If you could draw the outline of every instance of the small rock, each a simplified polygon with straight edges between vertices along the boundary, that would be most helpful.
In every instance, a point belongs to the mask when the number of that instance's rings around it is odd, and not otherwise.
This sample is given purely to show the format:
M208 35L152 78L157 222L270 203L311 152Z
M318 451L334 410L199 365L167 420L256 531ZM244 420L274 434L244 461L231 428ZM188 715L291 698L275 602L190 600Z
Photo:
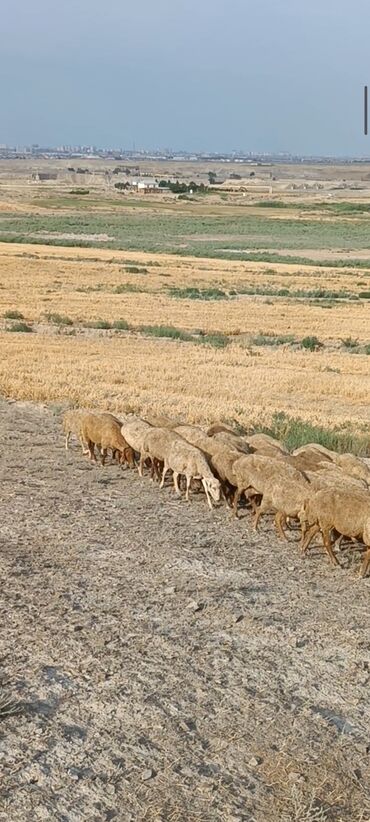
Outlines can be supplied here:
M143 772L142 777L142 781L147 781L155 777L155 771L152 769L147 769Z
M300 773L296 771L290 771L288 775L288 780L291 782L303 782L304 780L304 776Z
M259 766L262 762L262 758L260 757L253 756L249 761L248 763L250 767L255 767Z
M164 589L164 593L167 595L171 595L175 593L176 593L176 587L174 586L169 586Z
M242 613L236 613L238 614L234 614L233 619L234 623L238 623L242 621L244 618L244 614Z
M295 566L288 566L288 571L293 572L295 570Z
M192 599L186 607L188 610L192 610L194 613L203 610L204 606L204 603L199 603Z

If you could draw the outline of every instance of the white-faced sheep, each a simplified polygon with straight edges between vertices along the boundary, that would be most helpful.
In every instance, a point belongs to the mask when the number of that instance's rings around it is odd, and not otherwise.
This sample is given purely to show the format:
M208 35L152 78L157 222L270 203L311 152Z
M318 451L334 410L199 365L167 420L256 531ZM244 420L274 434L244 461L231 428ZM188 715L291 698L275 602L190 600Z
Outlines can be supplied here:
M165 459L165 455L173 442L178 440L182 442L182 438L176 432L166 428L157 428L153 427L147 431L143 438L140 457L139 470L141 476L144 463L147 459L151 460L154 470L158 477L159 468L163 466Z
M210 457L210 464L221 484L221 491L225 499L228 506L232 507L234 496L236 489L237 483L233 468L235 461L239 459L241 454L236 449L232 449L226 446L221 443L216 451Z
M208 461L206 455L197 448L179 437L179 439L172 442L169 447L164 453L164 464L161 487L163 486L166 474L169 469L173 471L174 486L176 493L180 494L178 482L179 476L184 475L186 478L186 500L189 501L189 490L192 479L200 479L204 488L206 494L208 505L212 509L211 497L217 503L220 499L220 482L214 475L211 469Z
M82 416L81 423L81 436L88 446L91 460L96 462L95 451L95 445L101 448L101 460L104 466L108 448L114 452L117 451L120 453L120 462L127 462L131 468L135 466L133 450L122 435L120 423L108 416L92 413L87 413Z
M362 576L366 575L370 562L370 496L368 492L360 490L352 490L350 496L345 489L337 488L328 488L317 492L309 497L304 503L300 511L299 516L304 534L302 542L302 553L306 552L313 538L317 533L321 532L325 548L333 564L339 564L333 551L331 541L331 531L333 530L346 537L361 538L367 548L360 572Z

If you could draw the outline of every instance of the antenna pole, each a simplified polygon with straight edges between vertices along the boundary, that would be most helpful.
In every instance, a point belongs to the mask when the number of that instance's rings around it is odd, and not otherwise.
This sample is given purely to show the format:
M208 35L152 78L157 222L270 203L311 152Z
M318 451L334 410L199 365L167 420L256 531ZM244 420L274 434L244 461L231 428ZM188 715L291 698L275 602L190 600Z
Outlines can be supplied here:
M368 87L366 84L364 87L364 133L366 137L368 133Z

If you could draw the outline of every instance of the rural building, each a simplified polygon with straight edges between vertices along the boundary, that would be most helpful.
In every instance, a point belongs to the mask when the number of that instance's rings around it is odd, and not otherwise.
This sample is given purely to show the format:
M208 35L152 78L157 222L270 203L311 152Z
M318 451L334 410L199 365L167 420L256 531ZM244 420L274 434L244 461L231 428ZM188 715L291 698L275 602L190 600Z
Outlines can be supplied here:
M155 178L146 178L144 179L134 179L130 180L130 187L141 193L147 194L148 193L154 193L160 190L158 182Z
M58 176L57 173L43 172L35 172L37 173L32 173L32 181L40 182L57 180Z

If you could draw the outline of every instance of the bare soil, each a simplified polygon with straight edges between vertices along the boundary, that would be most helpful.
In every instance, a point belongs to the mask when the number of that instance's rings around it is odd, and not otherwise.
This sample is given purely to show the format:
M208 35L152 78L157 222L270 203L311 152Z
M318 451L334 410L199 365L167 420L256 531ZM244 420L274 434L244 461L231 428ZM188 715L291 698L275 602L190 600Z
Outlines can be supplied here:
M248 513L235 522L223 507L208 511L203 494L195 494L191 504L175 499L170 485L162 492L147 479L115 465L90 466L77 447L66 455L58 414L50 408L1 400L0 405L1 457L1 577L0 626L2 681L0 695L18 700L19 714L2 717L0 744L0 819L5 822L119 820L279 822L364 822L370 818L370 627L369 604L370 580L356 578L360 559L354 551L341 555L343 569L332 570L318 544L303 562L292 530L289 545L277 541L268 517L257 535L251 530Z

